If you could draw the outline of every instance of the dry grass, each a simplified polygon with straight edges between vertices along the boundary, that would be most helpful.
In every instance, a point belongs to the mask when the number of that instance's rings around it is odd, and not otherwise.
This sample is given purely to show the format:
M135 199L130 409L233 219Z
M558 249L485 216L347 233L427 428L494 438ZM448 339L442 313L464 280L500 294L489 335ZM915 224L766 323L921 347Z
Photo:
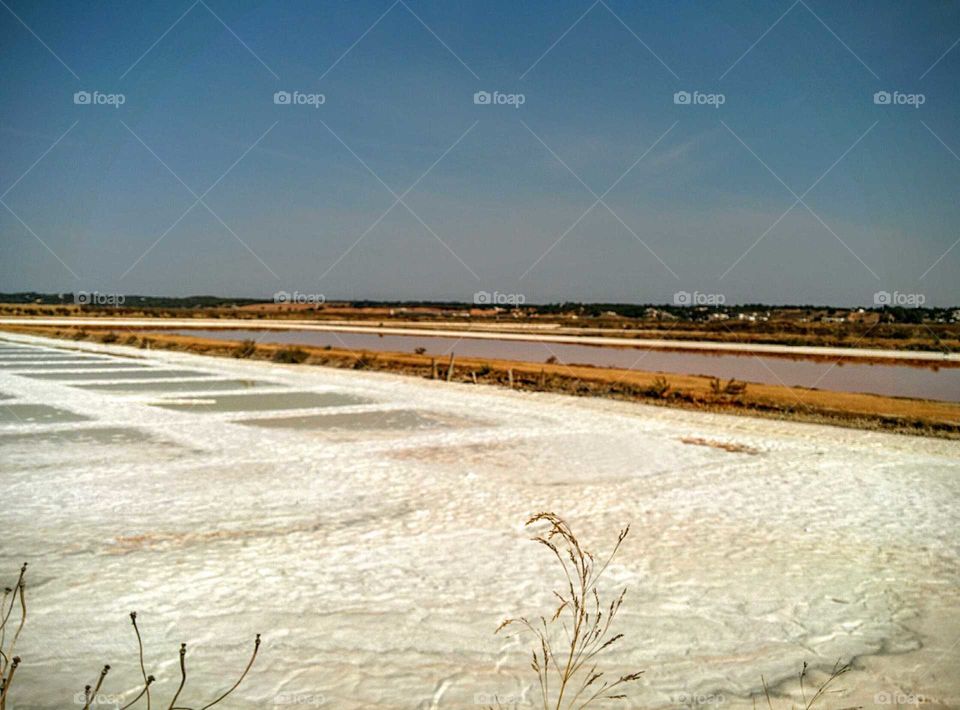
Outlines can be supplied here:
M232 353L233 357L242 359L249 358L255 354L256 350L256 342L251 339L246 339L240 343Z
M283 348L275 351L272 357L272 361L277 363L294 364L299 364L304 362L309 356L308 352L300 348Z
M352 368L358 370L370 369L376 362L377 358L365 352L361 352L360 354L355 355L355 359Z
M838 660L834 665L826 680L818 686L809 700L807 699L805 683L807 675L808 666L805 661L799 676L799 682L802 701L802 706L791 705L791 710L810 710L829 693L840 692L830 689L835 680L851 670L852 666L848 664L843 664ZM765 679L761 676L765 702L768 710L774 710L770 694ZM847 708L841 710L854 710L854 708Z
M733 396L742 394L746 392L747 386L746 382L741 382L731 378L728 382L724 383L718 378L711 378L710 383L711 392L716 396Z
M498 627L497 633L516 624L534 637L531 667L536 673L544 709L583 708L600 701L625 699L625 686L640 679L641 671L612 678L598 667L598 656L622 639L623 635L612 631L613 623L624 599L626 589L608 603L601 600L598 582L629 532L629 527L621 530L611 553L601 561L592 553L584 548L565 521L553 513L537 513L527 521L527 526L548 525L547 532L535 536L533 540L549 549L562 568L565 580L564 587L553 592L559 603L550 617L541 615L534 621L521 617L506 620ZM558 644L559 629L564 632Z
M648 396L660 399L666 398L670 392L671 386L666 378L662 376L657 376L646 389L645 392Z
M26 621L27 610L24 592L27 566L26 562L22 567L15 587L5 589L0 609L0 684L0 710L7 710L7 701L14 699L10 692L16 670L21 664L21 657L13 655L17 641ZM205 710L219 704L233 693L244 680L255 662L261 642L260 634L256 635L251 656L239 677L226 691L211 701L197 707L177 704L187 681L187 670L186 666L187 644L181 644L179 654L180 682L175 693L168 703L161 702L151 697L151 687L155 681L155 676L147 673L144 658L144 646L137 620L137 612L131 612L130 617L138 646L138 660L143 686L139 693L119 710L127 710L139 705L142 700L147 710L152 710L154 703L169 710ZM85 685L83 693L83 710L90 710L102 702L99 695L112 667L104 664L94 684ZM8 624L19 599L19 622L8 647L4 648Z
M28 564L24 563L21 568L15 586L5 588L0 606L0 710L6 710L7 702L16 671L21 663L20 657L15 655L15 647L25 623L27 610L24 592L25 577ZM19 599L19 622L15 631L12 636L8 646L4 648L12 613Z
M599 655L622 639L625 635L613 631L612 626L625 597L625 589L608 603L600 599L599 580L629 533L629 526L621 530L611 552L603 559L585 549L566 522L554 513L542 512L527 520L526 526L548 525L546 531L531 538L551 552L563 570L562 589L552 591L559 604L549 616L541 615L532 621L526 617L507 619L497 629L497 633L514 625L533 637L531 668L537 676L542 708L546 710L578 710L604 701L628 699L627 689L641 677L642 671L612 677L599 668ZM802 705L791 704L790 710L810 710L832 693L841 692L832 688L838 678L851 670L851 666L837 661L826 679L807 697L807 662L798 676ZM765 678L760 676L766 710L776 710Z

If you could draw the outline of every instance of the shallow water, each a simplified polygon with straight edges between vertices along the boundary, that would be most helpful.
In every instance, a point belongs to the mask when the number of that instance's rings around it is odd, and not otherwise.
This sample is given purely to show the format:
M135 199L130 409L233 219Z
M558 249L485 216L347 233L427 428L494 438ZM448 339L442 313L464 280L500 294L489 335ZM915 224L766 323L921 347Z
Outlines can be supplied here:
M236 379L232 380L213 380L205 379L196 381L173 380L167 381L133 382L115 382L99 384L79 384L74 386L86 389L105 391L134 393L143 392L197 392L202 393L229 390L241 390L260 387L270 386L271 383L261 381Z
M43 361L64 361L73 360L96 361L104 361L108 359L101 356L96 357L84 355L77 353L41 351L31 351L27 352L8 350L0 354L0 362Z
M185 377L198 378L209 377L211 374L198 371L169 369L150 369L142 367L135 369L118 372L97 372L83 371L24 373L24 376L36 379L60 380L73 381L94 380L171 379Z
M156 462L173 460L190 454L190 450L133 428L87 426L80 429L44 431L33 433L0 433L0 450L3 462L0 470L24 470L61 469L64 465L63 447L69 448L70 460L81 461L88 467L94 463L107 467L113 467L134 464L146 457Z
M372 435L384 431L410 431L469 425L471 420L463 418L433 416L414 410L394 409L390 410L367 411L347 413L307 415L246 420L242 423L267 428L298 429L321 433L333 433L352 432Z
M101 359L97 360L92 359L78 360L73 359L53 360L43 359L45 360L13 361L0 362L0 369L7 370L31 371L52 370L72 370L76 371L96 369L101 370L112 370L136 368L142 368L141 364L128 362L113 362Z
M627 635L609 657L613 672L647 670L629 707L679 707L690 697L724 699L723 708L751 707L762 675L771 686L796 675L804 660L817 667L856 657L858 666L828 707L871 704L875 693L908 689L946 707L960 702L960 648L955 643L960 629L960 443L441 383L376 373L285 366L154 351L146 356L153 369L271 383L272 397L338 394L352 402L330 411L216 407L201 414L151 405L184 397L180 392L110 392L0 369L1 406L56 407L86 420L0 423L0 478L8 505L0 506L0 578L9 584L22 560L30 561L30 616L17 652L24 658L15 687L37 708L64 708L105 662L113 665L107 689L127 703L138 690L139 666L127 612L137 609L157 690L169 698L179 679L175 656L180 641L188 641L188 705L201 705L233 681L248 658L254 632L265 634L261 657L228 708L272 708L293 702L336 708L467 708L496 694L530 698L529 641L492 633L505 616L553 611L557 569L543 548L530 542L522 522L536 510L557 510L598 552L608 549L621 525L632 523L632 533L608 574L608 593L630 588L617 628ZM733 453L683 440L740 444L758 453ZM53 342L13 335L6 342Z
M824 362L747 354L674 352L633 347L596 346L532 341L389 335L342 332L184 329L167 332L204 338L235 340L251 339L261 343L285 343L372 351L411 352L422 346L428 355L447 356L452 352L461 357L478 357L529 362L544 362L551 358L568 365L582 365L708 376L769 384L796 386L848 392L861 392L956 402L960 400L960 368L915 367L899 364L860 364L848 362Z
M341 393L282 392L278 393L259 393L198 396L194 399L179 398L172 403L157 403L154 405L168 409L182 411L209 412L251 412L343 406L366 403L365 399Z
M86 417L73 412L44 404L18 403L9 403L0 407L0 424L23 423L33 424L38 423L73 422L85 420Z

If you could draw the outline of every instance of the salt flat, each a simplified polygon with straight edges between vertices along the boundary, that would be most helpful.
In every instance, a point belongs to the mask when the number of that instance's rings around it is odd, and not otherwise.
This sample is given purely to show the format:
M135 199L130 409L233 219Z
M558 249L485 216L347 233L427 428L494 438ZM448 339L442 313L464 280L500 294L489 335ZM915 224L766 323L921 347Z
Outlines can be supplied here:
M611 658L613 671L647 670L629 707L678 707L695 700L724 707L749 707L763 677L775 690L807 661L815 667L853 659L857 669L839 684L848 694L829 707L883 703L885 697L920 695L933 706L960 702L960 443L427 381L384 374L268 364L1 335L0 413L0 468L4 497L0 567L8 584L22 561L30 561L29 619L17 651L25 660L17 675L18 707L65 708L105 662L114 666L104 690L131 699L137 692L136 646L126 614L138 609L147 647L147 663L165 697L176 687L178 642L189 643L186 703L195 704L231 684L248 657L254 632L264 633L261 656L230 708L279 707L294 701L343 708L471 707L495 694L531 698L528 641L492 634L503 617L552 610L550 583L559 581L544 550L528 541L522 522L534 511L555 510L599 551L609 547L621 526L632 523L632 533L609 575L610 588L630 587L619 627L627 635ZM93 353L141 356L138 367L109 368L75 362ZM739 444L757 451L750 455L682 442L682 438ZM26 405L43 405L44 416L27 419L16 415Z

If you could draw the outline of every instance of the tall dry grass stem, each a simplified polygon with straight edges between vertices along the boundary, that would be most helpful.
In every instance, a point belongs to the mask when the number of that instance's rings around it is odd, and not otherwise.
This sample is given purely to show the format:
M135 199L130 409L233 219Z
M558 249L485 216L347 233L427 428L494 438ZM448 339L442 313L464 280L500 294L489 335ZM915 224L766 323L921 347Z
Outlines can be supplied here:
M581 709L602 701L626 699L626 686L640 679L642 671L611 677L599 667L599 655L624 638L624 634L612 632L613 623L622 605L626 590L608 602L600 600L599 581L629 533L629 526L620 531L612 551L601 560L584 547L566 522L555 513L541 512L531 517L526 523L527 527L547 525L546 531L534 536L532 540L548 549L562 568L564 580L561 590L553 590L559 606L548 616L542 615L533 621L525 617L507 619L497 629L498 633L515 624L534 637L531 668L537 675L543 710Z
M25 623L27 612L24 590L27 564L23 563L15 586L4 590L0 606L0 710L7 710L7 701L12 697L10 692L16 670L21 664L21 658L14 654L15 647ZM224 692L210 702L198 707L176 704L186 684L186 644L181 644L179 661L181 676L180 683L166 710L206 710L220 703L232 694L242 683L250 671L257 657L261 641L261 634L256 634L253 651L239 678ZM146 710L152 710L151 687L155 681L155 677L147 673L144 658L144 644L137 621L137 612L131 612L130 617L137 641L139 666L143 682L143 688L130 702L123 706L121 710L132 708L142 700L146 700ZM106 664L101 670L95 684L85 685L83 695L83 710L90 710L98 705L98 696L112 666ZM8 626L12 625L11 617L18 602L20 611L18 626L7 646Z
M799 677L800 692L803 704L802 706L791 705L791 710L810 710L830 692L840 692L830 690L830 686L840 677L852 669L851 664L844 664L838 659L828 676L819 686L812 697L808 700L806 696L805 680L807 676L808 664L804 661ZM764 677L760 677L768 710L774 710L769 690ZM843 710L856 710L853 708L847 708Z
M14 587L4 589L3 597L0 603L0 710L6 710L6 705L12 685L15 673L21 662L21 658L15 655L15 648L26 619L27 611L24 591L27 562L21 567L17 581ZM19 622L8 646L5 647L9 623L14 609L19 604Z

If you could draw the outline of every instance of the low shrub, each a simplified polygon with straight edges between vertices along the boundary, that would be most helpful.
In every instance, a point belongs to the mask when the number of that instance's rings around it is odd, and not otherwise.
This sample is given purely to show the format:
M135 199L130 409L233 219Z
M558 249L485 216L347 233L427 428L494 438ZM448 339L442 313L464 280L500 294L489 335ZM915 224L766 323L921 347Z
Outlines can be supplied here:
M307 352L299 348L284 348L276 351L272 357L272 361L277 363L294 364L299 364L304 362L310 356Z
M366 353L361 354L356 356L352 367L356 370L361 370L369 368L375 362L375 358Z
M250 358L256 351L256 342L251 339L243 340L232 352L232 356L235 358Z
M671 389L672 388L664 376L657 376L649 386L644 391L645 394L652 397L661 398L667 397Z
M731 396L745 393L747 387L747 383L738 381L732 378L725 384L718 378L712 378L710 382L711 393L716 396Z

